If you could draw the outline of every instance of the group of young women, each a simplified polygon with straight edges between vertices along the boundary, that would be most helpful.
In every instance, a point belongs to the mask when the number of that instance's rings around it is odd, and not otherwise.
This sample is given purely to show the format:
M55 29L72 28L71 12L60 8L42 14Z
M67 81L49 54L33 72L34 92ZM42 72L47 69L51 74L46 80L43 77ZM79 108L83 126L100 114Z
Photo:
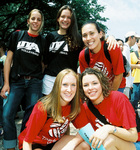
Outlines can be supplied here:
M80 81L81 97L84 101L84 103L81 102L79 94L79 77L76 73L79 54L84 45L78 32L76 18L74 12L70 6L65 5L58 11L57 20L59 28L58 30L47 35L45 49L44 52L40 40L44 40L42 36L39 33L43 26L44 18L42 12L36 9L32 10L27 21L29 29L19 41L18 40L18 32L16 32L10 37L9 48L4 68L4 73L5 81L4 86L1 92L2 97L6 98L5 95L6 90L9 93L8 100L4 107L4 111L3 115L4 121L4 147L10 150L14 150L16 146L16 131L14 119L17 109L21 102L23 96L27 96L25 98L27 103L26 108L32 104L36 104L35 105L29 119L26 124L26 128L21 133L18 138L19 142L19 149L28 150L43 150L48 149L77 150L92 149L77 132L76 136L67 135L65 134L68 128L70 122L72 122L76 128L81 128L90 122L93 128L96 130L90 138L90 142L92 142L92 147L96 148L103 144L106 150L124 150L125 148L129 150L138 150L140 146L139 142L137 142L138 136L136 128L135 113L130 103L124 94L119 92L110 90L110 83L105 75L97 69L87 68L80 76ZM96 108L105 117L108 122L107 124L103 122L92 113L89 108L89 104L92 108ZM40 98L42 79L43 78L43 92L44 97ZM42 71L45 65L45 73L44 79ZM17 43L12 41L18 41Z

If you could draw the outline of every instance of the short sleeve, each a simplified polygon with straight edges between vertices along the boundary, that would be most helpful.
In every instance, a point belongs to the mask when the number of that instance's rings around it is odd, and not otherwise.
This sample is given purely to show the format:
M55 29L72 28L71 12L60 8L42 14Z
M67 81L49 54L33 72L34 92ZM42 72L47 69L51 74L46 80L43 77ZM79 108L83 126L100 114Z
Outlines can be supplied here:
M25 137L25 139L24 140L29 143L32 143L33 142L35 138L41 130L43 127L47 119L47 112L44 112L44 110L42 110L40 106L41 102L38 102L34 107L30 117L28 121L26 126L28 127L25 129L27 131Z
M88 118L87 118L85 110L83 105L81 104L80 108L81 106L81 111L80 112L75 119L75 120L72 121L73 125L77 128L81 128L87 124L88 122L89 124Z

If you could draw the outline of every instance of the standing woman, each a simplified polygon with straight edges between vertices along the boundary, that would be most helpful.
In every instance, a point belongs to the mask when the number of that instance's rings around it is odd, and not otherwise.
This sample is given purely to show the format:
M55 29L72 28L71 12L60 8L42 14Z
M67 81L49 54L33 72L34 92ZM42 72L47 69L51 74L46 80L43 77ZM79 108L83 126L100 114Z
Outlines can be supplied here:
M26 108L31 105L36 103L39 98L41 97L42 85L42 80L43 76L42 72L43 48L42 43L44 39L43 38L39 33L42 30L44 22L44 17L41 11L37 9L33 9L29 14L27 22L28 27L29 27L28 31L24 31L24 33L20 40L19 38L21 33L21 31L17 31L12 34L9 41L8 47L8 51L7 56L4 67L4 84L3 88L1 92L1 96L5 99L8 98L4 106L3 111L3 119L4 135L4 139L3 143L5 148L10 150L14 150L16 146L17 142L17 134L16 130L15 121L14 119L18 108L21 103L22 98L25 96L25 100ZM5 95L7 91L9 95L7 98Z
M46 41L48 46L47 50L49 54L46 56L48 56L47 61L48 59L48 65L46 69L45 70L45 75L43 79L43 89L42 93L45 95L49 94L51 91L56 77L58 73L62 70L66 68L69 68L75 71L76 72L77 71L77 67L78 59L79 54L83 47L83 43L80 35L78 31L77 22L75 14L73 10L70 6L66 5L63 5L59 10L57 16L57 23L59 28L58 31L56 31L49 33L46 37Z
M30 117L27 123L26 122L26 127L21 133L18 138L19 140L19 149L28 150L61 150L63 147L63 150L72 150L76 148L76 150L83 150L84 147L86 150L90 149L89 148L88 144L80 142L84 139L82 139L78 133L77 136L65 135L66 132L70 123L71 120L75 127L80 128L86 125L88 122L83 106L80 104L79 93L79 83L78 76L75 72L70 69L63 69L57 76L52 90L50 94L40 99L40 100L34 107Z
M97 69L89 68L87 68L82 74L80 79L81 87L82 99L88 101L84 103L84 105L87 115L87 116L94 129L96 130L90 138L90 143L92 140L92 146L95 148L99 142L99 147L102 143L103 144L106 150L125 150L123 149L132 150L139 150L140 148L140 137L140 133L138 137L138 135L136 127L136 119L134 110L131 104L128 99L123 93L116 91L111 91L110 93L110 85L108 79L103 73L103 72Z

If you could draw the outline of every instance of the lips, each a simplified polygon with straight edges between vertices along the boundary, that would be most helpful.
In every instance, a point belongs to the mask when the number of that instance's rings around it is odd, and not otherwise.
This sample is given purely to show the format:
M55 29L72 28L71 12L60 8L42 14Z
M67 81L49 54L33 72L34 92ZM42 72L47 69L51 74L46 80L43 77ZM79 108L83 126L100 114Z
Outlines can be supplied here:
M66 97L71 97L73 95L71 94L65 94Z
M87 44L90 45L94 44L94 42L90 42L90 43Z
M38 28L38 25L34 24L33 25L34 28Z
M95 96L96 92L94 91L92 91L88 93L90 97Z

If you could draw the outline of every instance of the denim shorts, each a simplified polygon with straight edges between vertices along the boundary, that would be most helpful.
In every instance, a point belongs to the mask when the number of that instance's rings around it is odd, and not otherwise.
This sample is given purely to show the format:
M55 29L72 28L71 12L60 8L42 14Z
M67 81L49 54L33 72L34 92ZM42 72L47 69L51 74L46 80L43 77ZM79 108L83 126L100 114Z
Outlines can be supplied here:
M135 143L134 144L136 148L136 150L140 150L140 141L139 141Z

